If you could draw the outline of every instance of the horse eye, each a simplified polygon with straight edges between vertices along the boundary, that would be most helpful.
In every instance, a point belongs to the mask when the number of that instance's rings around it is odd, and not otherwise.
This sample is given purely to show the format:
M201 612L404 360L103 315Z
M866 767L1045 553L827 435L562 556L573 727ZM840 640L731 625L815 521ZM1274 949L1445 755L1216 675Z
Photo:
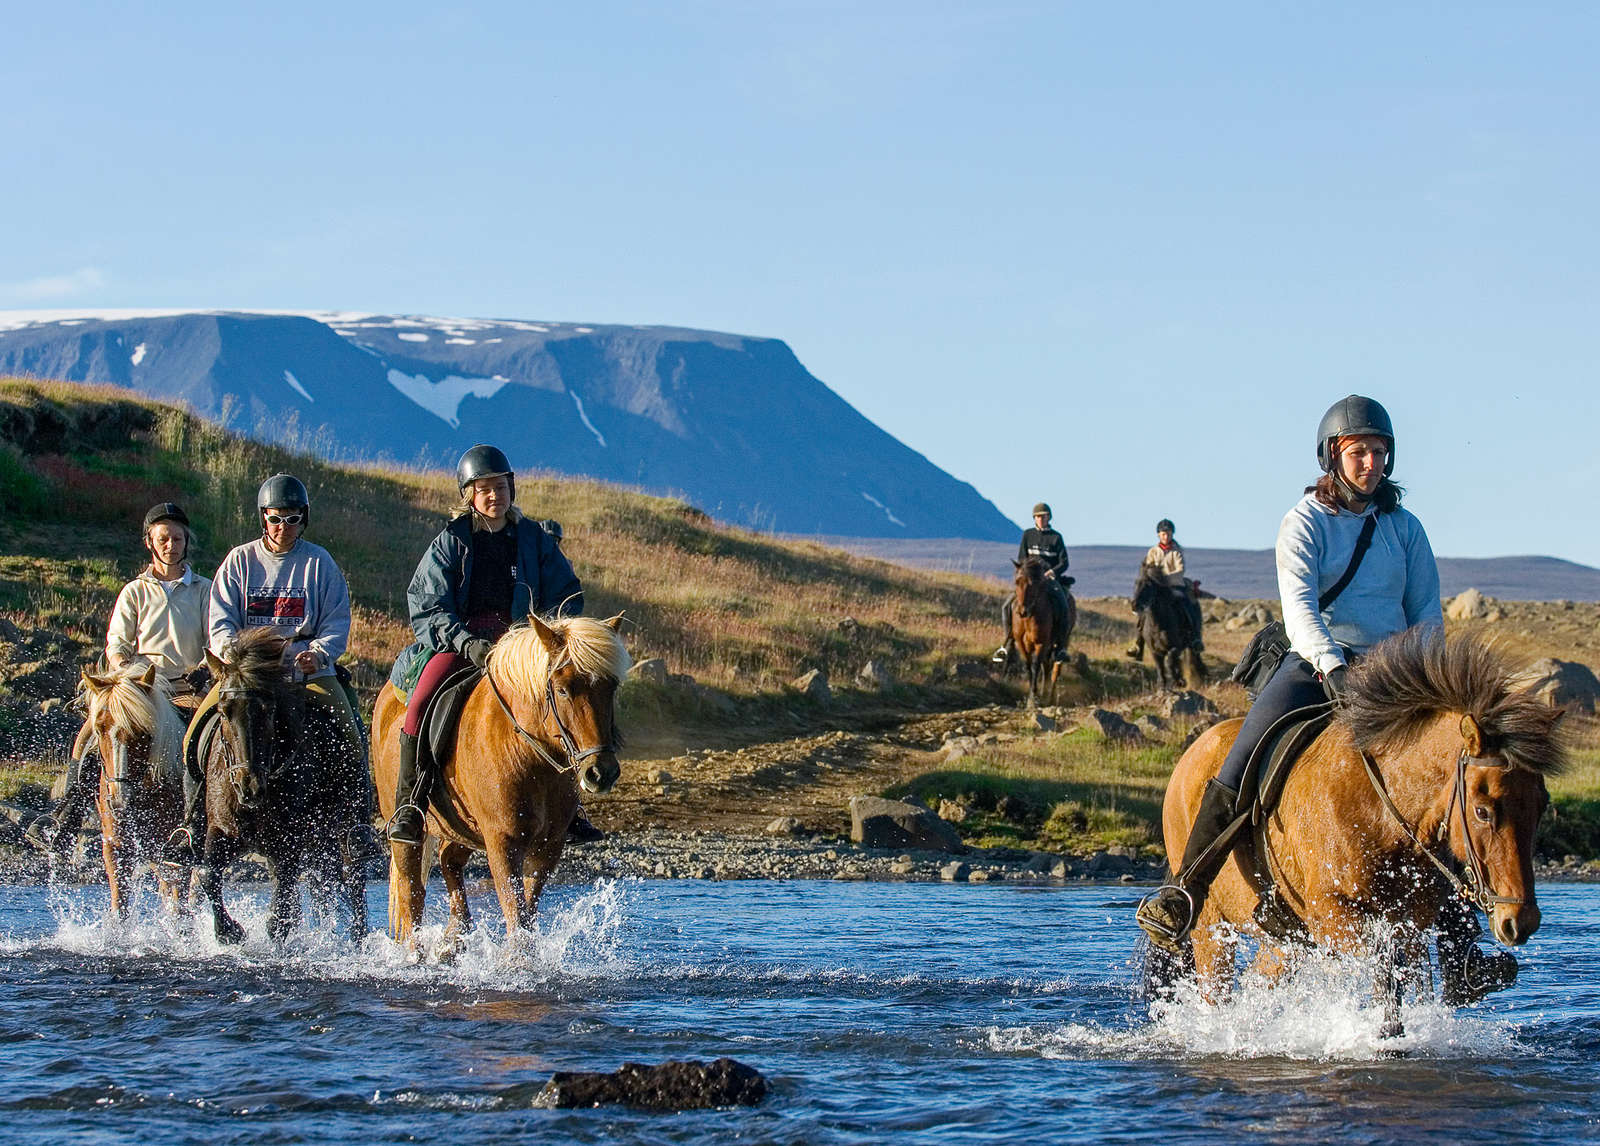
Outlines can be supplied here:
M1492 817L1492 811L1487 805L1475 805L1474 810L1476 818L1483 823L1487 823L1491 821Z

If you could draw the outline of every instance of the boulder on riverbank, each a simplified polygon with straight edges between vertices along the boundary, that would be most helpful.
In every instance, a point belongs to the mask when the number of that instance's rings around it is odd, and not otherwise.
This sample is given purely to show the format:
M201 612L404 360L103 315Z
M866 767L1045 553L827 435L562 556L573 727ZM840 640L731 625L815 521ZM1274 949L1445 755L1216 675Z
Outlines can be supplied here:
M556 1072L534 1102L545 1108L575 1108L617 1103L650 1110L672 1111L758 1104L766 1097L770 1086L757 1069L724 1056L709 1063L692 1060L673 1060L654 1066L628 1062L615 1072Z
M967 850L955 829L927 808L901 801L868 796L857 796L850 799L849 806L852 821L851 840L865 847L874 848L904 848L961 853Z

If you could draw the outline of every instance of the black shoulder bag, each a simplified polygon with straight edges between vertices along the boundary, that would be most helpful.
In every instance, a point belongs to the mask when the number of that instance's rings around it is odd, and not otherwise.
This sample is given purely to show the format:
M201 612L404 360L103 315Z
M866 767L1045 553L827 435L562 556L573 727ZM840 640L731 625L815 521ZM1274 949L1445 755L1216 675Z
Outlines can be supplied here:
M1283 621L1272 621L1255 634L1231 674L1231 679L1244 687L1253 700L1276 673L1284 658L1292 649ZM1375 513L1368 517L1359 535L1349 564L1337 582L1317 598L1319 611L1324 611L1339 597L1354 577L1372 540L1377 518Z

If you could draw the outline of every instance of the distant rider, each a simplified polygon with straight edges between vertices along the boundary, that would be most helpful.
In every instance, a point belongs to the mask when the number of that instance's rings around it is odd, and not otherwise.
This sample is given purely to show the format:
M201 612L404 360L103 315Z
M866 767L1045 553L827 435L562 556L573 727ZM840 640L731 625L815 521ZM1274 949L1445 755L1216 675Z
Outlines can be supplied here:
M257 505L262 537L231 549L219 567L209 595L208 632L210 651L225 661L233 642L246 628L270 627L289 641L285 654L285 677L300 684L310 720L322 724L317 734L343 742L336 758L349 762L352 797L360 804L360 823L351 840L358 853L371 850L372 799L361 729L355 714L356 696L338 674L336 662L347 648L352 622L347 580L330 553L300 536L309 525L309 494L299 478L282 472L269 478L258 488ZM167 845L169 859L199 860L204 840L206 778L199 762L191 759L191 740L219 699L215 685L200 704L185 740L185 817Z
M203 665L210 580L195 573L189 563L192 534L189 519L179 504L164 502L151 507L143 519L142 543L150 558L149 565L121 589L115 603L106 636L105 664L113 670L128 664L151 664L173 687L174 693L182 697L209 686L209 674ZM50 814L35 819L27 828L28 839L45 848L63 854L79 830L99 788L100 764L97 747L92 740L79 758L70 761L66 793Z
M1017 558L1018 564L1035 558L1045 566L1046 582L1054 616L1054 660L1065 660L1063 644L1070 607L1065 586L1069 558L1062 534L1049 527L1052 515L1049 504L1041 502L1032 507L1035 526L1023 532ZM1016 653L1012 633L1013 597L1007 596L1002 607L1004 642L991 658L995 664L1007 664Z
M444 679L469 662L481 669L492 643L531 614L578 615L583 609L582 585L559 546L560 524L531 520L515 507L515 475L504 452L492 445L474 445L458 461L457 477L461 503L419 562L406 594L416 643L401 652L390 679L401 686L422 656L428 660L410 693L401 733L395 812L387 832L391 842L420 844L433 777L418 774L418 737L427 703ZM584 843L602 836L579 808L569 831L569 839Z
M1148 549L1141 566L1152 569L1163 584L1170 590L1189 618L1193 635L1191 647L1197 652L1203 651L1202 632L1203 620L1194 586L1187 577L1184 550L1175 538L1175 526L1171 520L1164 518L1156 524L1157 544ZM1134 660L1142 659L1144 644L1142 627L1136 629L1135 642L1125 653Z
M1392 481L1396 439L1387 410L1370 398L1351 394L1328 409L1318 425L1316 451L1323 474L1285 516L1278 531L1276 558L1285 628L1292 648L1253 703L1216 777L1207 784L1173 883L1161 887L1139 906L1136 919L1153 941L1170 947L1188 936L1212 883L1231 853L1203 855L1232 821L1250 757L1260 740L1278 720L1295 710L1342 698L1349 661L1383 639L1416 625L1443 629L1438 570L1428 538L1419 520L1399 505L1403 490ZM1439 947L1447 997L1460 1000L1508 985L1516 975L1516 962L1506 953L1485 954L1473 941L1479 929L1471 908L1452 898L1441 913ZM1318 598L1343 577L1365 524L1375 518L1370 545L1348 587L1323 611Z

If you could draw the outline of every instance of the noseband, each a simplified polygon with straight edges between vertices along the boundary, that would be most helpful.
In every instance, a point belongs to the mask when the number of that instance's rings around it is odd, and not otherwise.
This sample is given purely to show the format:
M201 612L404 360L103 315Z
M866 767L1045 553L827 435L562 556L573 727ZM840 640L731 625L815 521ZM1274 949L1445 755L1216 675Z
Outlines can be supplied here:
M1500 896L1493 892L1487 867L1473 845L1467 813L1465 770L1469 761L1473 759L1464 747L1458 755L1451 798L1452 809L1458 807L1467 862L1464 880L1425 846L1390 798L1374 759L1364 750L1361 755L1366 772L1383 805L1415 847L1440 871L1451 886L1454 896L1477 907L1487 915L1497 906L1503 905L1520 907L1527 902L1524 898ZM1450 814L1448 809L1440 828L1441 836L1447 836Z

